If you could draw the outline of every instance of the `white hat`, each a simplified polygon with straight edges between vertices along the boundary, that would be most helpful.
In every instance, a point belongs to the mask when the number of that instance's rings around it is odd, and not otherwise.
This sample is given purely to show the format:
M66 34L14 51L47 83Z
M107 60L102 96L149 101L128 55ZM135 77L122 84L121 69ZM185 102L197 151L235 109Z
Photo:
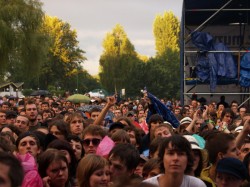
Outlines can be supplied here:
M191 121L193 120L189 117L184 117L181 121L180 119L180 124L182 125L185 124L193 122Z
M185 138L190 142L192 150L193 149L200 149L198 150L202 149L199 145L197 140L195 139L196 138L191 135L183 135L184 139Z
M235 128L235 132L241 132L243 128L243 126L237 126L239 127Z

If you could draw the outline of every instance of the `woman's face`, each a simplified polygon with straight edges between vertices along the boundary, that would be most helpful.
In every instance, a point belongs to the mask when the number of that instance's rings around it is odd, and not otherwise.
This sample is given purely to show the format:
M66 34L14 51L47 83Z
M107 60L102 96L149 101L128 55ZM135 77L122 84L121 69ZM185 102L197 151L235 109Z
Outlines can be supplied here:
M137 109L138 111L143 110L143 106L140 104L139 104Z
M73 135L77 135L77 136L81 134L83 131L83 122L81 118L75 117L70 123L70 131Z
M77 160L80 160L81 158L82 153L83 149L83 148L81 143L74 140L71 140L70 142L71 146L73 149Z
M63 187L64 187L68 179L68 167L66 162L62 160L58 160L60 161L54 161L50 164L46 170L46 175L50 177L50 186Z
M165 150L165 151L164 155L163 160L165 171L165 173L172 174L184 174L185 168L186 170L188 160L186 152L175 149L175 146L174 148L170 142L168 146Z
M91 174L89 181L90 183L90 187L108 187L108 185L110 181L110 173L109 166L105 166L104 168L94 171L92 175Z
M58 128L58 127L54 125L54 127L53 125L50 129L50 133L57 137L59 140L65 140L65 137L64 136Z
M35 159L40 152L40 149L37 144L37 142L35 138L31 136L27 136L20 140L20 141L18 145L18 152L22 155L28 153L29 153L35 157Z
M194 163L192 168L194 172L196 169L197 169L201 158L200 157L200 152L199 154L200 150L192 150L193 157L194 159Z

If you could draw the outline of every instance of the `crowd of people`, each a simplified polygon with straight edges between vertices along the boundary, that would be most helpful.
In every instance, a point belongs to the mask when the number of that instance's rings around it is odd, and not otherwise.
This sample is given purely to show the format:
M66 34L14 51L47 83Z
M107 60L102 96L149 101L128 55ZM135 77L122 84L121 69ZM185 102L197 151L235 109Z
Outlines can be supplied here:
M194 98L190 100L189 104L181 106L179 102L160 100L157 104L156 99L144 91L144 96L137 100L119 100L114 96L110 96L104 99L98 98L92 98L90 103L74 103L64 98L41 96L18 99L6 96L0 98L0 186L23 187L137 187L231 187L245 187L250 186L250 117L247 106L239 106L239 102L233 101L228 105L223 95L220 102L203 103Z

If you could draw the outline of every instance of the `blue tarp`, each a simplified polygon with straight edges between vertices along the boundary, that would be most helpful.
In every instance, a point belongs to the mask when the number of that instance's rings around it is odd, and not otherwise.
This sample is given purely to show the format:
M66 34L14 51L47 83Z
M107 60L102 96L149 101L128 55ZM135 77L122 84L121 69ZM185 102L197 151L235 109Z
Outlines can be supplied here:
M210 82L210 91L214 93L217 83L217 78L221 77L230 78L235 78L237 74L237 69L235 64L231 53L227 52L226 52L211 53L207 51L228 51L228 48L222 43L214 43L213 41L213 37L207 33L195 31L191 34L191 38L193 43L200 51L196 68L196 73L198 78L203 82L207 81L208 79Z
M171 110L169 110L165 104L161 102L158 98L151 94L152 93L147 92L147 95L148 97L151 101L153 108L153 112L152 110L150 111L149 109L147 117L147 123L148 121L148 120L152 114L156 113L162 116L164 120L169 122L175 128L177 128L180 124L179 122Z
M241 60L240 67L241 67L240 74L240 78L239 82L240 86L247 88L250 87L250 53L246 53L246 55L245 53Z

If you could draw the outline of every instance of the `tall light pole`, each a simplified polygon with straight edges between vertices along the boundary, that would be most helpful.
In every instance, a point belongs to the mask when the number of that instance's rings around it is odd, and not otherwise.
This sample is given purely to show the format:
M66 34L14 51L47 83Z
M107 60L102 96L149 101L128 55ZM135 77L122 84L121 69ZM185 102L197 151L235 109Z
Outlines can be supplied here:
M79 87L79 70L81 63L81 61L78 61L79 66L77 68L77 84L76 93L78 93Z

